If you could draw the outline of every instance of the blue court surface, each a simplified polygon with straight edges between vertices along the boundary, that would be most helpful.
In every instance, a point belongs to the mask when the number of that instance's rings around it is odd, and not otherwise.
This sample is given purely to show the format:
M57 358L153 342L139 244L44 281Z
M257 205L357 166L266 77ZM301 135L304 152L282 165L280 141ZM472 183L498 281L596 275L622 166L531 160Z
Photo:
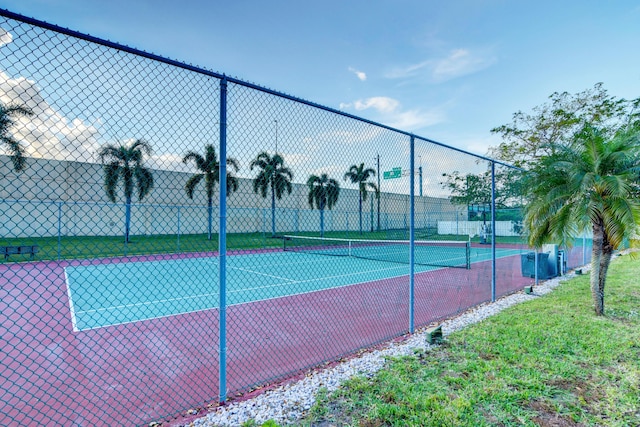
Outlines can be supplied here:
M216 308L219 306L219 265L217 257L205 257L137 262L121 262L109 264L65 267L65 271L73 325L75 330L85 330ZM227 304L232 305L287 296L405 276L409 274L409 265L396 262L364 259L348 256L327 256L315 254L276 251L261 253L227 256ZM491 247L483 248L470 248L471 263L491 260ZM464 259L456 260L452 258L462 256L459 252L447 254L446 250L439 255L444 262L465 263ZM517 255L521 252L516 249L496 249L498 257ZM443 266L415 265L416 273L442 268Z

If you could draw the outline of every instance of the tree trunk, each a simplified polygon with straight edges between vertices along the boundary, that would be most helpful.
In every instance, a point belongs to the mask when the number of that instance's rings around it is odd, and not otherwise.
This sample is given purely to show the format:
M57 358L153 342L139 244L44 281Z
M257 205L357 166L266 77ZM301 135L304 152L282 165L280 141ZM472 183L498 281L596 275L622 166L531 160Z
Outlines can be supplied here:
M212 199L210 196L208 199L208 240L212 240L212 209Z
M608 263L602 258L605 258L603 251L604 247L604 226L601 219L593 224L593 242L590 280L592 296L594 303L595 314L600 316L604 315L604 295L603 290L604 282L602 285L602 290L600 281L602 277L602 269L603 265L608 266Z
M320 211L320 237L324 237L324 208L321 208Z
M605 296L605 285L609 266L612 258L613 248L609 242L606 234L603 239L603 250L600 262L600 269L598 281L598 293L601 297L601 314L604 315L605 313L604 294Z
M129 243L130 230L131 212L131 199L127 197L126 201L125 212L125 243Z
M271 203L272 217L271 219L272 237L275 237L276 233L275 222L275 214L276 216L275 209L275 186L273 182L272 181L271 188L271 193L272 198Z
M373 197L371 197L370 200L370 231L373 232L374 230L374 214L373 201Z
M360 191L359 198L359 228L361 236L363 234L362 215L362 194Z

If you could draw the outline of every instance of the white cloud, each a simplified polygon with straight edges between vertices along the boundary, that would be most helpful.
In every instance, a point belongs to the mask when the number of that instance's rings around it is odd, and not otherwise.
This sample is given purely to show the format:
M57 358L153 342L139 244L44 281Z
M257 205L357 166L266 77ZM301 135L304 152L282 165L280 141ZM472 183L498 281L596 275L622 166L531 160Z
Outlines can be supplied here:
M436 108L426 111L419 109L403 110L400 102L392 98L386 97L373 97L362 100L357 100L351 103L340 103L340 109L348 109L352 108L358 111L371 109L375 110L377 114L373 119L392 127L404 130L414 130L433 125L445 121L445 115L442 109Z
M151 169L168 170L179 172L184 172L195 173L196 170L192 163L184 164L182 161L183 156L176 154L152 154L149 159L144 164ZM123 144L131 143L131 140L126 142L120 142Z
M372 108L382 113L390 113L397 110L400 104L397 100L387 97L373 97L363 100L358 100L353 103L353 107L358 111L366 110L367 109Z
M496 59L488 50L476 52L468 49L454 49L445 56L437 59L429 59L416 64L395 68L386 74L387 78L395 79L412 77L419 74L426 69L430 80L437 83L447 81L459 77L475 73L484 69L495 63Z
M411 77L416 75L418 71L430 65L434 61L428 60L429 61L424 61L417 64L413 64L408 66L402 67L398 67L394 68L390 71L385 74L386 78L395 79Z
M0 28L0 47L1 47L8 44L12 42L13 38L11 34L2 28Z
M429 111L422 111L417 109L397 113L388 124L392 127L400 129L412 130L430 126L443 122L445 120L445 116L443 112L436 109Z
M481 155L486 157L489 147L496 146L501 142L501 138L498 136L493 134L488 136L482 135L474 136L470 136L456 139L456 145L467 151Z
M356 68L350 67L348 67L348 70L356 75L359 80L364 81L368 78L367 77L366 73L355 69Z
M460 76L471 74L486 68L495 62L495 58L472 54L469 50L463 49L458 49L451 52L450 55L436 62L432 72L433 77L439 81L445 81Z
M307 164L311 160L311 156L307 154L299 153L288 153L283 155L285 161L288 166L303 166Z
M31 157L93 162L97 159L95 154L99 148L98 140L100 122L88 123L78 118L70 119L66 118L45 101L34 81L21 77L12 80L6 73L0 71L0 101L4 104L16 104L28 107L35 114L29 117L19 116L15 118L16 126L11 130L14 137L24 145L27 155Z

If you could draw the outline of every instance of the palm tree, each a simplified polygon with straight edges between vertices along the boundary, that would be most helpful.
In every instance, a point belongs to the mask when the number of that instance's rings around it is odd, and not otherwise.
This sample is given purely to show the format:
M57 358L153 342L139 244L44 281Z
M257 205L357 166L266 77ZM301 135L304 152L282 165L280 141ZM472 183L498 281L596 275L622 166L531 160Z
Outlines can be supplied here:
M211 240L212 231L213 197L216 183L219 183L219 177L220 165L218 161L215 149L212 144L205 145L205 153L204 157L196 152L190 151L183 157L183 163L187 163L192 159L199 173L195 174L189 178L185 185L185 190L189 198L193 199L195 188L204 177L208 206L208 240ZM239 183L238 178L234 176L233 171L228 170L226 174L226 182L227 194L237 191ZM225 163L237 172L239 171L239 165L236 159L228 157Z
M291 170L284 166L284 161L283 157L276 153L272 157L266 152L260 152L257 156L251 163L249 169L253 170L255 166L261 170L253 181L253 191L260 194L263 198L267 198L267 190L271 188L272 232L272 237L275 237L275 203L276 197L279 201L285 191L290 195L292 191L292 184L293 174Z
M591 279L591 290L597 315L604 315L604 292L607 273L613 250L620 247L625 238L632 236L640 222L640 188L639 184L640 160L640 129L637 127L620 131L612 138L607 138L604 132L585 124L570 145L557 147L556 153L541 158L528 178L529 184L530 201L525 210L525 223L529 232L529 243L536 248L545 242L554 241L570 245L570 238L591 228L593 235Z
M320 210L320 236L324 238L324 212L325 208L331 209L337 202L340 189L339 184L336 180L328 178L327 174L321 174L321 176L311 175L306 182L309 189L308 198L309 206L313 209L315 203L315 207Z
M25 151L18 141L10 134L9 129L16 124L12 116L32 116L33 112L26 107L18 105L8 105L6 106L0 102L0 141L2 144L7 146L10 158L13 164L14 169L17 173L23 171L26 167Z
M377 186L372 182L368 182L369 179L375 176L375 170L371 168L364 169L364 163L362 163L358 166L354 165L351 166L344 176L344 180L350 180L351 183L358 184L359 190L359 218L360 234L363 234L362 217L362 206L363 202L366 202L368 194L367 187L371 189L378 198L379 196L379 192Z
M98 153L104 168L105 175L104 180L105 189L107 196L112 202L116 203L116 191L119 180L123 181L124 193L126 204L125 227L125 243L129 242L131 214L131 204L134 188L137 188L138 201L142 201L145 196L149 193L153 186L153 176L150 170L143 166L144 155L151 155L152 151L150 144L144 140L138 139L130 144L117 146L113 145L106 145Z

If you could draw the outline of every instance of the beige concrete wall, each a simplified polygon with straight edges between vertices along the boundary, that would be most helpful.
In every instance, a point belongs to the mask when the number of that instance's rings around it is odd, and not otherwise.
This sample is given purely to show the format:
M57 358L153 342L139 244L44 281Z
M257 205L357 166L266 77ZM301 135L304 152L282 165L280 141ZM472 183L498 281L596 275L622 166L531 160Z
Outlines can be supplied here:
M124 200L120 189L117 203L111 203L107 198L103 186L103 168L101 164L28 158L28 168L19 174L13 171L8 157L0 155L0 216L2 220L0 237L43 236L68 235L117 235L123 233L124 211ZM140 203L135 198L132 207L132 234L176 234L179 228L181 234L202 233L206 231L207 208L204 190L196 191L193 201L186 196L184 186L191 174L164 170L153 170L154 186L149 195ZM271 229L270 195L264 199L252 191L252 179L240 179L239 190L228 197L227 232L260 232ZM294 184L292 193L277 201L277 231L313 231L319 229L319 211L309 209L307 187L303 184ZM342 188L338 202L332 211L325 211L326 230L355 230L359 227L357 190ZM456 208L446 198L416 197L416 227L436 226L438 220L455 220ZM403 228L408 226L409 196L400 194L381 193L381 228ZM368 230L371 226L371 204L368 199L363 205L363 229ZM214 231L218 228L218 210L214 208ZM213 201L217 205L217 191ZM374 213L378 207L374 199ZM375 214L374 225L378 221Z

